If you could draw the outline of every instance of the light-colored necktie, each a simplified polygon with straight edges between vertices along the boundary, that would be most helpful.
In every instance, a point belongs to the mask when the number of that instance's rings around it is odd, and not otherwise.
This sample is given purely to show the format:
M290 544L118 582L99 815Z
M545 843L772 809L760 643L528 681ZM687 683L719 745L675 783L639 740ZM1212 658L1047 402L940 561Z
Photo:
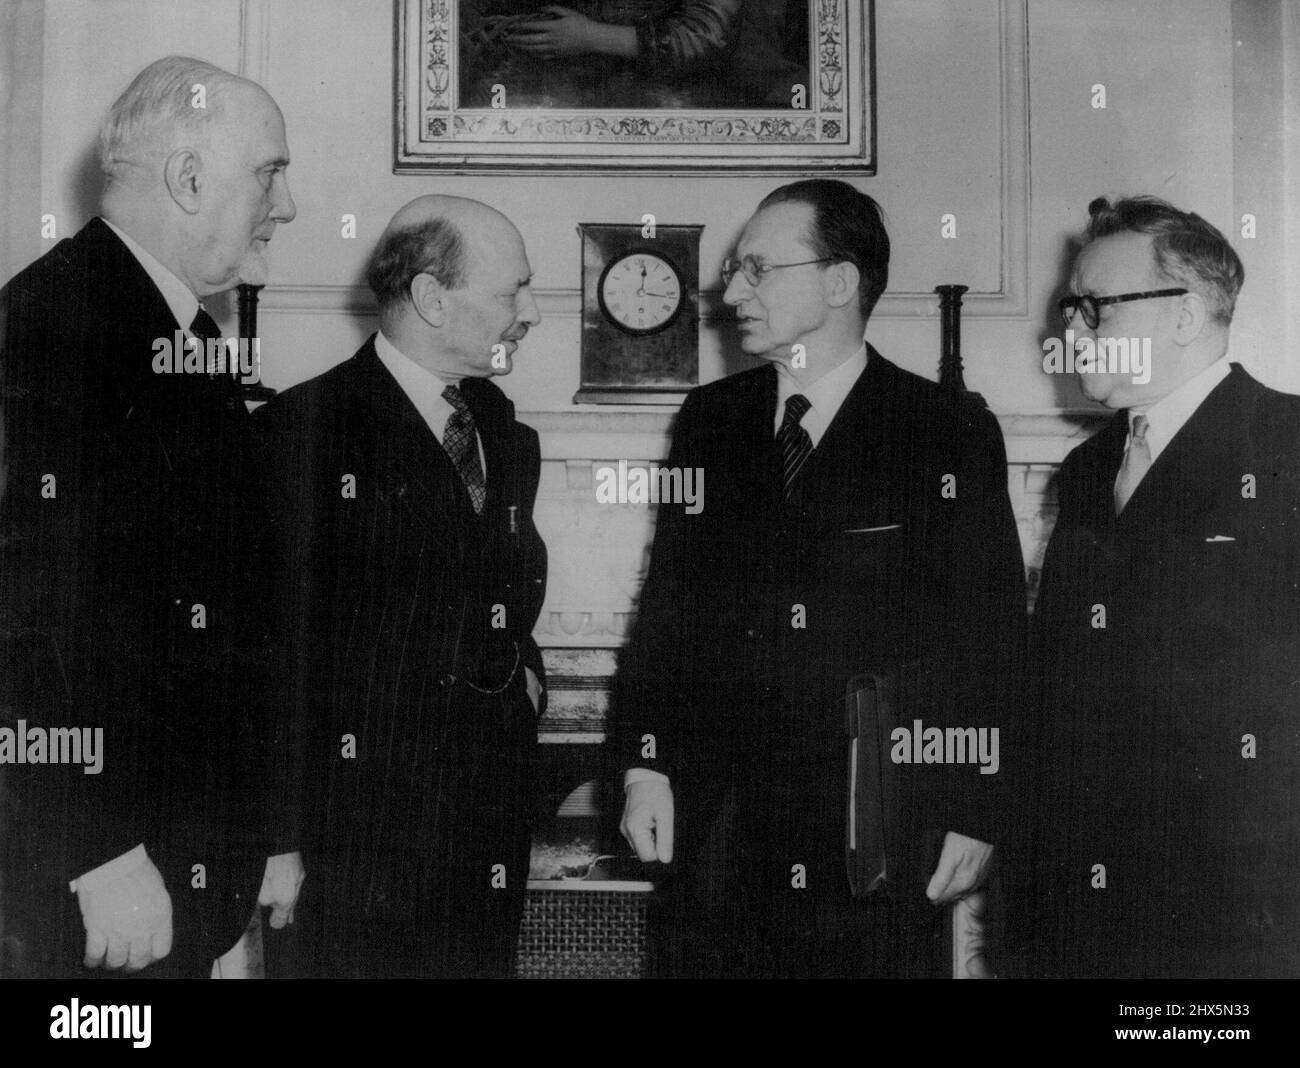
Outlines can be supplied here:
M1146 438L1150 423L1145 415L1134 414L1131 419L1128 447L1114 484L1114 497L1116 516L1121 513L1152 465L1150 448Z

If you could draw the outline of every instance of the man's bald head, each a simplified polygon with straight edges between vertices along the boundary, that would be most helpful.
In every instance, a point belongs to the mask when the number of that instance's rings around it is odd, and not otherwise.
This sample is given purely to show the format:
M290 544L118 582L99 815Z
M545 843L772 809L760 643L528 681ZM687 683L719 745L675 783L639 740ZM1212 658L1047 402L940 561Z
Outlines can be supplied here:
M508 373L517 343L540 318L529 287L531 273L521 235L506 216L486 204L466 198L432 195L415 199L399 210L385 228L367 266L366 279L378 302L381 330L406 353L438 372L457 377Z
M167 56L145 67L111 106L99 129L100 166L109 183L154 184L161 175L162 165L175 150L186 147L200 150L209 145L219 125L237 120L249 98L267 96L259 86L203 60L182 56Z
M419 274L430 274L447 290L460 290L467 284L474 262L484 260L484 246L494 237L517 236L516 228L503 214L483 203L467 198L442 195L429 195L417 198L399 209L385 229L371 257L366 274L367 282L377 300L382 322L389 322L403 311L410 298L410 286Z

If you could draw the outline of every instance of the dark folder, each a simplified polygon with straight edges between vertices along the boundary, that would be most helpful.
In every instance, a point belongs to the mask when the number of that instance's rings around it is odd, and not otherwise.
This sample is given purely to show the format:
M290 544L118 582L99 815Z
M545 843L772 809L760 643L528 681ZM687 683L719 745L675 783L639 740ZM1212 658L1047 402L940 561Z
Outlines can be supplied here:
M854 897L863 898L884 893L897 878L892 840L897 833L895 781L890 757L891 735L896 717L896 687L892 675L866 674L853 678L848 685L846 697L846 726L848 737L848 768L846 858L848 880Z

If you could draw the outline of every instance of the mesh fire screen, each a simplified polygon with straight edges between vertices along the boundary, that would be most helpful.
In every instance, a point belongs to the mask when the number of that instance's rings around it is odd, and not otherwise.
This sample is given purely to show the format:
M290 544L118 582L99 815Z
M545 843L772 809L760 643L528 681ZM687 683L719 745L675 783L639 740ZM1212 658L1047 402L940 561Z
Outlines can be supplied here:
M640 978L645 969L645 931L649 883L573 882L561 888L530 882L518 947L517 975L521 978Z

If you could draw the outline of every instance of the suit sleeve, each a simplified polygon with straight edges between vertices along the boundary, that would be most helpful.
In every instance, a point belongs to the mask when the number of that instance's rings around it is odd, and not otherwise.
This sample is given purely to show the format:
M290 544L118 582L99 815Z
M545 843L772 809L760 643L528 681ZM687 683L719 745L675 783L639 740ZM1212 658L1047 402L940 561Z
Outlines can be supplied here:
M123 639L136 627L137 607L103 603L86 548L105 536L94 528L105 520L96 514L104 494L86 474L92 469L89 457L112 447L83 429L80 413L89 391L84 368L114 356L109 335L51 279L29 272L5 287L0 303L0 430L5 438L0 493L0 723L14 729L21 718L32 723L104 727L104 768L99 775L60 775L45 767L10 769L11 816L53 829L44 845L66 869L59 874L73 879L148 840L151 808L138 787L165 758L163 740L140 715L109 698L93 680L123 678L147 684L144 642L137 647Z
M546 674L541 650L532 634L545 599L548 559L546 546L535 526L534 512L540 475L540 447L537 433L531 428L519 424L526 435L523 459L524 496L520 504L525 520L523 557L520 563L521 579L527 586L526 599L525 624L519 639L522 663L534 673L543 688L538 710L539 717L546 711Z
M253 413L255 451L263 460L259 484L268 525L259 559L261 586L269 608L263 617L270 678L266 692L274 749L279 758L269 772L267 807L274 855L304 848L308 836L303 814L313 810L312 782L318 780L324 736L317 720L307 682L311 637L306 627L313 573L311 481L302 476L301 452L295 453L295 438L287 431L283 412L270 404Z
M689 574L692 555L690 519L683 503L659 503L647 576L638 602L636 622L629 643L622 652L614 692L613 751L617 772L640 766L668 775L671 781L681 761L680 735L690 708L692 688L689 674L692 622L699 615L692 608L696 587ZM693 443L697 418L696 394L688 395L678 415L667 467L680 470L700 466Z
M924 768L936 787L930 798L934 830L954 831L995 845L1009 833L1012 813L1010 806L1030 755L1022 750L1021 717L1026 629L1026 609L1023 559L1008 490L1005 448L992 413L971 407L962 409L964 426L948 462L956 476L954 497L941 501L938 535L930 551L929 579L936 585L928 601L935 616L922 661L924 679L917 684L936 724L984 729L990 742L997 730L998 758L997 771L986 775L967 765Z

